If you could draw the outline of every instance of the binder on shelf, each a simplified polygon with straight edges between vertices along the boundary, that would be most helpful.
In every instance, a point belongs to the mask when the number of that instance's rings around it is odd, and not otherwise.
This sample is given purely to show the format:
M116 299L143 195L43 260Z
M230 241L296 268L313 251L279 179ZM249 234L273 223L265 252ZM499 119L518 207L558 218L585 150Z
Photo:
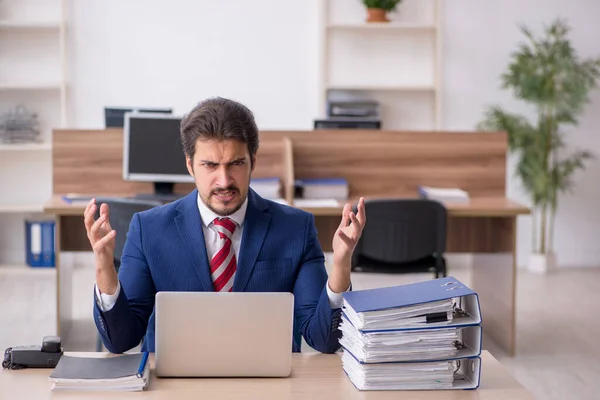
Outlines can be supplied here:
M281 199L281 191L282 187L280 177L268 177L266 178L252 178L250 183L250 187L258 193L261 197L269 199Z
M55 221L37 221L25 220L26 246L26 260L28 266L35 267L55 267Z
M295 187L295 197L307 199L331 199L344 200L348 199L349 193L349 182L344 178L330 177L332 178L308 179L296 179L294 183Z

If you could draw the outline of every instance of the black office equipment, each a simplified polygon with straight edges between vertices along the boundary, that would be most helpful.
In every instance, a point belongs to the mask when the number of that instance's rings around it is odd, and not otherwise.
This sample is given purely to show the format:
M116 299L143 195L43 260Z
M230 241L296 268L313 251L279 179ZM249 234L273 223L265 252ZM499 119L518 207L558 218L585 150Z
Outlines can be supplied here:
M152 182L154 186L154 193L143 193L135 196L139 198L144 199L167 201L175 200L179 197L173 194L174 183L185 182L193 183L193 178L189 173L186 166L186 160L180 139L180 131L181 117L173 115L161 114L139 114L126 114L123 141L123 179L129 181Z
M314 130L323 129L381 129L381 123L380 119L372 118L362 118L340 117L330 117L332 118L320 119L314 119Z
M60 337L56 336L44 336L41 346L37 345L16 346L7 348L4 355L4 359L1 366L6 369L41 368L54 368L62 357L63 351Z
M380 106L378 102L367 100L335 100L329 99L327 102L327 114L326 118L314 120L314 129L381 129L381 123Z
M343 101L329 100L327 104L327 115L330 117L343 117L366 118L380 119L380 106L378 102L372 101L367 101L349 100Z
M124 127L124 120L125 114L129 112L150 113L159 113L170 114L174 111L170 108L132 108L110 107L104 107L105 121L105 128Z
M444 256L446 245L446 224L447 214L446 209L440 202L424 199L376 199L365 201L365 210L368 220L363 230L362 235L353 254L352 263L352 270L357 272L366 271L399 273L432 272L436 278L446 275L446 264Z

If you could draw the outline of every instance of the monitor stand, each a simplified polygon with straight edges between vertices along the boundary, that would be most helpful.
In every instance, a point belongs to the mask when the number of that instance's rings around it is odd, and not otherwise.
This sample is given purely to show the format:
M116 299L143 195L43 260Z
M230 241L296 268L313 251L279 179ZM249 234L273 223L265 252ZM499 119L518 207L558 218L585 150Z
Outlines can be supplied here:
M138 193L135 195L135 199L156 201L165 202L171 202L180 199L183 195L174 193L174 182L154 182L154 193Z

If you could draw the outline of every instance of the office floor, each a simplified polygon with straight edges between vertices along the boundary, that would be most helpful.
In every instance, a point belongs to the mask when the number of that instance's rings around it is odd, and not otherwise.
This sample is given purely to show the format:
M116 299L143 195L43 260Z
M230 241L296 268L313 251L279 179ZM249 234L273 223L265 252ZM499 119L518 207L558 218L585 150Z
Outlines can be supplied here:
M597 286L600 279L600 269L567 269L545 276L534 275L521 270L518 276L518 315L517 356L512 358L497 349L488 341L484 341L484 347L509 369L519 381L540 399L597 399L600 392L600 344L597 337L600 332L600 304L597 300ZM19 344L35 344L40 342L42 337L55 330L55 275L53 269L0 268L0 349ZM75 273L73 281L74 289L74 317L78 320L74 327L78 340L69 350L93 351L95 347L95 328L91 319L93 274L92 259L89 254L63 255L63 261L73 263ZM354 289L362 289L407 283L430 278L426 275L407 275L355 274L353 278ZM450 274L467 284L471 283L469 268L450 268ZM303 351L311 351L304 346Z

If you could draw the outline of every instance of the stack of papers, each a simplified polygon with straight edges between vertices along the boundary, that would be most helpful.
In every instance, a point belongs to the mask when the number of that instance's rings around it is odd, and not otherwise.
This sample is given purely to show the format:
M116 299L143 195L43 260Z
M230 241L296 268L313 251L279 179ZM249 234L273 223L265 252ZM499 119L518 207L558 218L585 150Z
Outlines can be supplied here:
M372 364L362 364L357 360L348 352L344 352L342 356L342 365L347 374L355 386L360 390L389 390L452 389L454 380L455 362L451 361L445 361L421 363L394 363Z
M389 309L360 312L356 312L348 302L344 299L343 306L346 317L357 329L363 330L397 329L404 328L430 326L434 323L446 325L452 322L453 314L453 303L452 298L428 303L394 308Z
M49 378L52 383L52 390L87 391L141 391L147 388L150 375L150 362L148 362L148 352L143 353L130 354L114 357L102 358L69 356L63 355Z
M343 178L325 178L323 179L299 179L295 181L295 185L302 194L302 197L306 199L330 199L330 198L342 200L348 199L349 193L349 185L347 180Z
M277 177L271 177L269 178L252 178L250 183L250 187L260 195L261 197L269 199L281 199L281 180Z
M420 186L419 189L419 193L421 197L429 199L438 201L444 203L469 203L469 194L465 191L458 188L440 188L425 186Z
M391 362L422 360L445 359L454 357L459 353L456 344L459 340L459 332L457 328L428 330L388 331L382 331L366 333L362 333L346 320L342 320L341 329L343 336L340 341L343 347L349 351L360 361L366 363Z
M479 371L481 347L481 317L477 294L452 277L448 277L407 285L343 293L342 317L340 327L342 334L340 341L343 349L342 366L352 383L360 390L406 390L476 388L479 383Z

